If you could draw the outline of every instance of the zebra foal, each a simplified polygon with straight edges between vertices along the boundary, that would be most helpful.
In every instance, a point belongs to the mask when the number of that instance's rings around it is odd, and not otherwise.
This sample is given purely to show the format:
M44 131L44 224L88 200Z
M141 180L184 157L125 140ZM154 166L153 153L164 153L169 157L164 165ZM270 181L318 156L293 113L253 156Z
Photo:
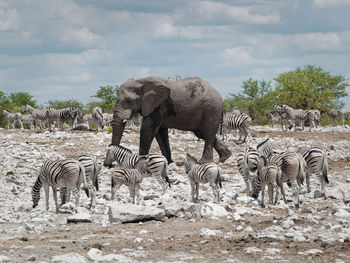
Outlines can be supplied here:
M233 141L237 144L243 144L246 140L249 135L249 129L252 123L252 119L251 118L248 114L244 113L239 113L241 114L234 114L227 116L224 117L222 125L222 132L223 134L230 133L231 130L239 130L239 139ZM242 139L243 135L245 137Z
M191 187L191 194L192 202L198 202L199 196L199 183L204 183L202 184L208 183L212 187L214 195L214 202L219 203L220 201L220 195L218 186L222 189L221 181L221 177L219 167L214 163L198 164L196 158L187 153L184 164L185 170L188 175Z
M162 188L164 194L170 185L170 181L167 172L167 161L165 157L161 155L155 154L150 154L145 156L146 158L147 169L148 173L145 173L144 176L151 176L155 177L155 178ZM118 145L110 145L107 150L106 157L104 161L104 166L108 167L112 167L114 160L120 165L127 168L134 168L141 155L137 154L133 154L131 150L125 147Z
M276 183L281 175L281 170L277 165L272 163L264 166L264 163L267 163L267 160L262 160L262 157L258 163L257 175L253 178L252 187L253 187L252 194L253 198L257 199L260 191L261 191L261 207L265 208L264 199L264 195L265 185L269 186L268 187L269 203L271 204L275 204L279 202L279 187ZM273 201L273 193L275 189L275 201Z
M72 191L75 198L75 212L79 204L80 192L80 186L83 182L87 196L90 196L89 189L93 188L87 184L85 176L85 170L83 166L79 161L71 159L66 159L64 160L45 161L41 167L36 181L34 185L32 190L33 208L37 206L40 199L40 190L43 185L45 193L46 201L46 210L50 209L49 208L49 187L51 186L53 191L53 195L56 207L56 213L60 212L59 211L59 206L57 200L57 188L67 188L68 191ZM91 204L94 205L95 204L94 195L91 195Z
M145 157L140 157L135 164L135 168L131 169L132 168L119 167L115 168L112 172L111 181L111 200L115 199L116 192L120 187L120 186L124 185L128 186L129 190L130 197L132 198L134 205L136 200L136 204L139 204L140 198L140 185L143 179L143 174L147 173L147 166L145 162Z

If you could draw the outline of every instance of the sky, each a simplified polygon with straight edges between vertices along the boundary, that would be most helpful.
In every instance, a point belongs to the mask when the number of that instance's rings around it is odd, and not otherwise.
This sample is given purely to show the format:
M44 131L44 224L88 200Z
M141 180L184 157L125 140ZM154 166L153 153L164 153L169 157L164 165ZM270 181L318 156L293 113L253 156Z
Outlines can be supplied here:
M309 64L321 67L332 74L343 75L350 84L350 0L228 0L216 1L186 0L0 0L0 90L8 94L16 92L29 92L40 106L51 100L75 99L85 104L97 99L90 97L95 95L100 86L120 85L130 78L140 78L148 76L159 76L167 78L183 77L199 77L207 81L218 90L224 99L232 93L236 94L242 91L242 82L250 78L258 80L271 81L280 74ZM346 111L350 111L350 97L344 99Z

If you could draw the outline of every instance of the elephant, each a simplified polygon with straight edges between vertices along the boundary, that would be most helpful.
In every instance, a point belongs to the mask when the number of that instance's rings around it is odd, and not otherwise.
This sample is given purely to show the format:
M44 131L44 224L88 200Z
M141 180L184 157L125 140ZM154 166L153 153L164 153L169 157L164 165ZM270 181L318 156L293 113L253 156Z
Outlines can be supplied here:
M143 118L141 123L140 136L139 154L144 155L148 154L153 139L156 138L161 151L166 158L169 164L173 162L169 142L168 129L173 128L186 131L192 131L199 138L205 141L203 153L199 163L213 162L213 146L219 155L219 161L223 162L231 156L231 151L221 142L216 137L216 133L223 118L223 100L218 91L205 81L197 77L186 78L181 80L171 80L159 77L151 76L135 80L130 79L121 85L119 89L113 114L112 127L112 145L119 145L125 128L126 121L130 119L136 114L140 114Z

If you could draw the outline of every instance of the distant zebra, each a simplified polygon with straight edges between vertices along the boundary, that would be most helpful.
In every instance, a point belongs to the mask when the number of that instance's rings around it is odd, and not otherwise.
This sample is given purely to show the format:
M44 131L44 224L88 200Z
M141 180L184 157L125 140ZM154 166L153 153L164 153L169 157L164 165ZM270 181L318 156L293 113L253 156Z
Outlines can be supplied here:
M101 129L103 129L105 124L104 119L102 112L102 109L99 107L95 107L94 109L93 107L92 113L83 115L83 119L90 129L90 125L93 124L96 128L97 131L101 131Z
M7 120L7 129L12 128L10 129L14 129L14 125L13 124L15 120L15 118L16 118L14 113L11 113L6 110L3 110L2 113L6 118Z
M23 114L21 117L22 123L27 125L29 129L32 129L30 130L34 129L34 120L32 116L33 115L27 114Z
M305 175L306 167L306 163L303 157L299 153L293 152L285 152L279 156L274 154L270 159L270 163L274 163L282 170L282 175L278 179L277 183L280 188L283 199L287 205L287 201L286 199L284 190L283 185L284 181L289 183L293 189L294 205L297 209L299 206L299 188L303 183Z
M83 166L79 161L71 159L61 160L45 161L40 170L36 181L34 185L32 190L33 208L37 206L40 199L40 190L42 186L44 186L46 201L46 210L50 209L49 208L49 187L51 186L53 190L53 194L56 207L56 213L60 212L59 211L59 206L57 200L57 188L66 188L70 191L72 191L75 198L75 210L76 212L79 203L80 193L80 186L83 182L87 196L91 195L91 199L95 197L90 191L94 191L92 185L88 185L85 178L85 170ZM95 200L90 201L93 207L95 204Z
M27 112L29 112L33 118L35 123L36 128L39 129L37 128L43 129L46 122L48 121L46 113L46 110L40 109L36 109L33 107L27 104L27 105L23 107L22 112L22 113Z
M338 120L339 118L342 122L342 126L344 127L344 122L346 115L346 111L342 109L330 109L329 112L329 116L332 120L333 126L335 126L337 118Z
M110 126L113 119L113 114L109 113L103 113L103 119L106 125L106 126Z
M116 192L120 187L123 183L124 185L128 186L130 196L133 200L133 204L135 204L135 196L136 198L136 204L138 204L140 200L140 195L139 191L140 189L140 185L143 179L143 174L145 174L147 169L146 163L144 157L140 157L133 168L118 167L113 170L111 180L111 200L115 199Z
M302 130L304 130L304 125L305 121L308 121L310 126L309 132L314 126L315 128L315 111L313 110L304 110L298 109L300 110L294 110L295 114L295 120L299 122L301 125Z
M291 122L290 118L287 115L283 109L282 105L278 104L274 104L271 112L269 113L271 114L278 113L280 115L281 129L284 130L283 123L285 124L285 130L288 130L288 122Z
M312 110L310 110L314 112L314 115L315 125L317 129L319 125L320 127L320 119L321 115L320 110L316 109Z
M275 124L281 121L281 116L276 116L270 112L267 117L267 119L268 119L270 123L270 127L272 128L276 125Z
M218 187L222 188L221 181L221 177L219 167L214 163L198 164L197 159L189 154L187 154L184 164L186 172L188 175L191 187L191 194L192 202L198 202L199 196L199 183L204 183L202 184L208 183L212 187L214 195L214 202L219 203L220 201L220 191Z
M136 164L141 157L139 154L135 154L129 149L120 145L110 145L107 150L106 157L104 162L104 166L111 168L114 161L115 161L120 165L127 168L135 168ZM167 161L165 157L161 155L155 154L150 154L146 156L146 162L148 169L148 173L144 174L144 176L153 175L158 182L161 186L163 190L163 195L167 189L170 184L169 178L167 174ZM167 186L166 181L168 184Z
M80 108L67 107L59 110L59 122L60 130L63 131L64 129L64 124L65 122L69 122L70 124L70 128L72 129L77 125L77 121L78 117L81 119L84 117Z
M15 121L13 123L14 128L20 129L24 129L23 128L22 118L21 120L22 114L18 112L16 113L15 114Z
M48 120L48 128L50 132L51 132L55 125L55 122L59 123L58 124L58 128L61 130L63 130L63 123L60 123L60 110L52 108L48 108L46 111L46 115Z
M262 162L259 162L257 176L254 177L252 184L253 188L252 193L252 197L256 199L257 199L260 191L262 192L261 199L261 207L265 207L264 200L264 195L265 185L269 186L268 187L269 201L270 204L275 204L279 202L279 187L277 184L278 178L281 177L281 171L279 167L275 164L272 163L265 166L264 166ZM273 193L275 189L275 201L273 201Z
M321 193L324 197L325 195L325 184L329 184L328 173L328 165L327 154L325 151L318 147L310 147L304 146L297 149L297 152L301 154L305 160L307 165L306 173L306 177L307 189L309 193L311 191L310 186L310 176L312 173L316 174L320 182L321 186Z
M222 133L228 133L232 130L234 130L238 129L240 134L238 140L233 141L237 144L241 144L245 142L247 137L249 136L249 129L252 123L252 120L248 114L244 113L241 113L237 115L234 114L224 117L222 125ZM244 137L242 141L242 139L243 135Z

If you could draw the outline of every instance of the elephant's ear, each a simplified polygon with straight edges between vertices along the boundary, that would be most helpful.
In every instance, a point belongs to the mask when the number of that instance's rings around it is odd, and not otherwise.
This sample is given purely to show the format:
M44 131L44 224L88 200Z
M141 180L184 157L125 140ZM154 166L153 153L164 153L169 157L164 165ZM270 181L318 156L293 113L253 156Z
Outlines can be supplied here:
M163 85L156 85L156 83L147 83L142 87L142 91L143 95L141 105L141 110L142 116L147 116L153 112L161 103L169 99L170 93L170 89L167 87Z

